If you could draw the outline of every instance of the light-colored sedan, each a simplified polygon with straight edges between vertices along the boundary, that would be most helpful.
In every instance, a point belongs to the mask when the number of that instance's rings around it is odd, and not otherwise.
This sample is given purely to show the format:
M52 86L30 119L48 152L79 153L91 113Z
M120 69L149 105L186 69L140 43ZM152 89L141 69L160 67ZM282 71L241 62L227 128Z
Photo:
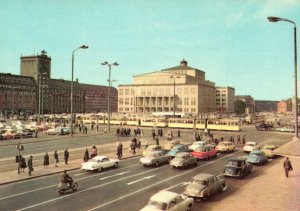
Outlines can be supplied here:
M191 211L193 206L194 200L193 198L189 198L183 195L181 195L177 193L169 191L160 191L152 196L149 201L147 205L142 209L139 211Z
M81 168L81 169L90 171L94 171L96 170L101 171L107 168L113 167L117 168L119 163L119 160L117 159L113 159L109 158L106 156L95 156L95 157L88 161L89 162L82 163Z
M277 156L276 152L275 152L278 147L278 146L271 144L266 144L268 145L264 145L261 150L263 151L268 158L273 158Z
M173 160L171 160L170 165L174 168L182 167L186 168L190 166L197 166L197 158L192 156L192 154L188 152L178 152Z
M148 147L147 145L147 149L146 147L142 152L142 156L146 156L150 153L154 151L161 150L162 150L162 146L158 145L149 145Z
M244 153L245 152L249 152L248 153L252 151L252 150L256 150L260 149L260 145L256 142L246 142L243 148Z
M161 164L170 162L171 157L164 152L162 151L152 151L154 152L150 152L147 156L140 158L140 164L144 164L142 165L147 166L155 165L157 167Z
M196 199L206 199L212 196L213 194L226 190L227 188L225 181L225 180L217 176L210 174L199 174L195 176L194 176L192 180L189 185L185 188L184 194L190 197L192 197Z
M285 126L283 127L282 127L275 129L279 132L288 132L292 133L296 131L295 130L294 127Z
M200 147L202 147L208 143L205 141L195 141L197 142L193 142L193 144L189 146L189 149L194 150L195 150Z
M56 127L58 128L51 128L45 131L45 134L50 135L56 135L60 133L61 129L62 128Z
M232 142L226 141L222 141L224 142L219 142L217 146L214 148L219 152L233 152L235 150L235 146Z

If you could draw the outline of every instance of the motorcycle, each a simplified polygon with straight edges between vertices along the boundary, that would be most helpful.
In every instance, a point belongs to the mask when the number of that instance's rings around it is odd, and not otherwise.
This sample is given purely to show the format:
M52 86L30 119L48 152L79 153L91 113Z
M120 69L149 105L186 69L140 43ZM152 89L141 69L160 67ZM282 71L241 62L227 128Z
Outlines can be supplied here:
M77 190L78 186L77 182L73 181L72 182L70 186L69 183L61 182L59 183L58 188L58 193L61 194L65 193L67 191L72 190L72 192L75 192Z

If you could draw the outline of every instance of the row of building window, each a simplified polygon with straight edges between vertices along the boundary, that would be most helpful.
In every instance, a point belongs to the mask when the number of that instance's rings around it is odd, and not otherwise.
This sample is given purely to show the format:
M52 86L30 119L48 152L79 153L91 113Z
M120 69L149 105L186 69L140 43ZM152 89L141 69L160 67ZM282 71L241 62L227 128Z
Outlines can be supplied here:
M156 94L162 95L166 94L168 95L173 94L173 88L158 88L160 89L155 88L153 89L141 89L140 91L140 95L158 95ZM177 87L175 91L176 94L186 94L184 95L191 94L196 94L196 88L194 87L189 88L185 88ZM119 89L119 95L133 95L135 94L135 90L133 89L125 88L127 89ZM189 90L190 88L190 92Z

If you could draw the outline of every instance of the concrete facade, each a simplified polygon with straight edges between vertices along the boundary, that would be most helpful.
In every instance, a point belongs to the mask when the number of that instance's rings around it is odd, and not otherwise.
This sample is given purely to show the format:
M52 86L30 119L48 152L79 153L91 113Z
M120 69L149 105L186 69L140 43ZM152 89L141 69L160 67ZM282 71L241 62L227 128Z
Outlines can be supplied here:
M235 89L231 87L216 87L216 107L219 112L226 113L234 113L235 111Z
M194 115L198 115L199 113L216 112L215 89L215 83L205 80L205 72L195 68L189 67L186 60L182 60L179 66L174 67L155 72L138 75L133 77L133 85L119 85L118 90L118 112L142 113L165 112L177 112L182 112Z

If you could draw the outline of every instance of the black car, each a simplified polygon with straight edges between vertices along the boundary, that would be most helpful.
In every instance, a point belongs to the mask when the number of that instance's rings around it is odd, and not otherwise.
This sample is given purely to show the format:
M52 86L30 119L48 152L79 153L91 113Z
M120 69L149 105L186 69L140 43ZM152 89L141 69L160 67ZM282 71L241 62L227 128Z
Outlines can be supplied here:
M232 158L228 160L225 166L224 173L225 176L236 177L242 178L246 176L247 174L251 173L252 169L252 165L248 163L247 163L245 158Z

